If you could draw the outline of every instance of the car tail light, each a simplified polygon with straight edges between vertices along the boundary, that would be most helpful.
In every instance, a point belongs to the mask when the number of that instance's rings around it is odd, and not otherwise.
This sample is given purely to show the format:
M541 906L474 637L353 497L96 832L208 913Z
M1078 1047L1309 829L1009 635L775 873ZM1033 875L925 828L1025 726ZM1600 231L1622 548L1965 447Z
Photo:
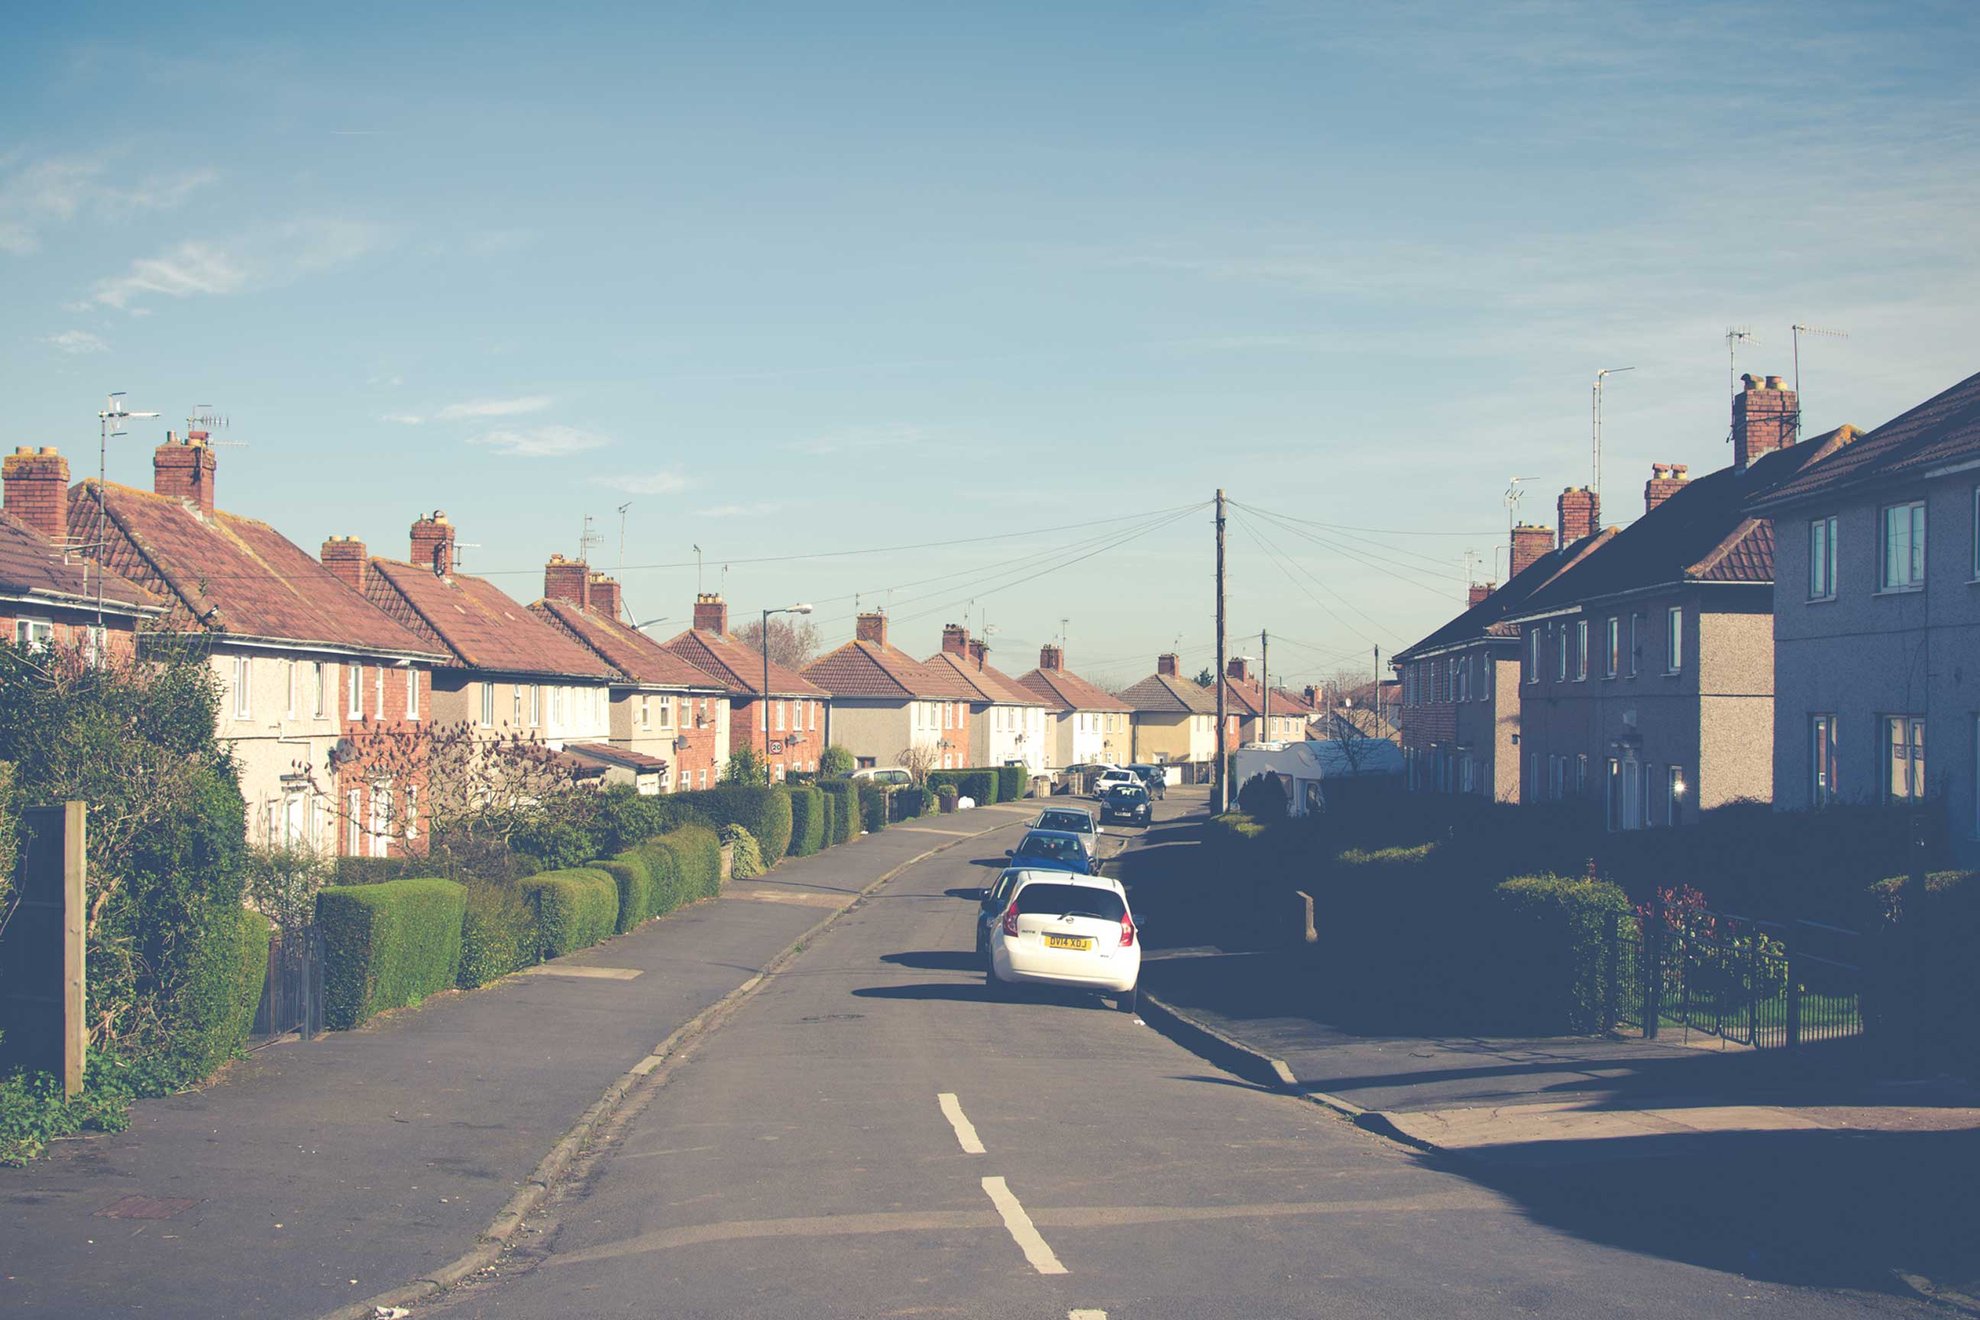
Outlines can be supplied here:
M1002 921L1002 929L1007 936L1015 938L1019 935L1018 924L1018 909L1014 900L1004 914Z
M1121 921L1120 947L1131 947L1134 943L1136 936L1136 929L1129 914L1124 912Z

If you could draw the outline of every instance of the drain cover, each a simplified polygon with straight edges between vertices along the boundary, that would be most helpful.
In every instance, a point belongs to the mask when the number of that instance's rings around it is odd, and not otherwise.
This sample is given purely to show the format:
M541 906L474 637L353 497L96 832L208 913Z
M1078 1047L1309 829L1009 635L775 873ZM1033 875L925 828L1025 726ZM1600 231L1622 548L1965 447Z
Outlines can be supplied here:
M133 1194L124 1197L96 1212L98 1217L132 1220L166 1220L174 1218L198 1203L197 1198L160 1198Z

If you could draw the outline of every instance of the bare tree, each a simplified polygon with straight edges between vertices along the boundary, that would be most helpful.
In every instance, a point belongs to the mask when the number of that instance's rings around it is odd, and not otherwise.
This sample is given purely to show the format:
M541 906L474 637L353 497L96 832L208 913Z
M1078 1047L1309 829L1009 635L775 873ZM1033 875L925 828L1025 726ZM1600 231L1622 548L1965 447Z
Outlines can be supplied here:
M769 653L771 661L790 669L800 669L817 658L820 647L818 629L808 618L793 616L774 616L769 623ZM762 644L763 624L760 617L744 624L735 634L741 642L760 653Z
M1325 721L1328 739L1338 750L1350 773L1358 773L1370 763L1380 737L1364 726L1372 723L1372 711L1364 711L1354 707L1336 707L1329 711Z
M897 764L906 769L917 784L925 782L927 775L936 765L939 753L935 745L917 744L899 751L896 758Z

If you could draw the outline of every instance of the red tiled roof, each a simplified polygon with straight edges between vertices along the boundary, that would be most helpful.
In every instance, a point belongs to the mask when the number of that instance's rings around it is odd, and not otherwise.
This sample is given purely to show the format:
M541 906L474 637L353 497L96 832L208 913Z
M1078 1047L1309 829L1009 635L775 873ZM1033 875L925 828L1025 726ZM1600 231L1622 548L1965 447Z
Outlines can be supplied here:
M1216 697L1213 689L1173 675L1158 673L1143 679L1124 690L1119 696L1140 713L1179 713L1215 714Z
M679 688L721 690L724 685L715 677L699 669L657 641L594 608L582 608L569 600L539 600L527 607L576 642L583 645L632 682L640 685Z
M485 580L462 574L441 578L430 568L373 557L366 578L368 599L401 623L451 653L454 667L496 672L599 679L613 677L612 669L602 660Z
M165 602L116 572L100 569L81 551L66 551L33 528L0 511L0 595L32 597L79 608L95 606L100 581L105 610L123 617L135 611L163 612Z
M826 698L831 694L774 660L769 665L769 693L763 693L763 670L761 652L732 637L691 628L663 644L667 648L718 680L732 694Z
M1608 527L1565 547L1554 549L1441 627L1393 657L1394 663L1404 663L1425 652L1490 636L1516 638L1519 628L1505 620L1531 596L1616 535L1616 529Z
M987 664L980 667L951 652L943 650L924 663L930 666L943 665L979 695L971 699L989 704L1033 707L1040 707L1047 704L1037 695Z
M1125 712L1133 710L1129 704L1067 669L1035 669L1020 677L1017 682L1044 699L1048 705L1063 711L1081 710L1090 711Z
M1227 707L1248 717L1260 714L1263 692L1261 685L1255 681L1228 679L1224 680L1227 692ZM1275 716L1308 715L1312 713L1312 706L1300 695L1274 687L1271 692L1270 711Z
M669 761L612 744L587 743L567 743L563 750L580 757L646 772L666 771Z
M166 599L178 624L239 637L399 655L439 658L441 650L381 611L266 523L217 510L203 519L180 500L113 484L106 485L104 507L111 525L99 535L93 480L71 491L69 517L70 535L86 540L105 539L111 567Z
M1770 490L1751 505L1757 510L1850 490L1886 486L1913 479L1932 469L1980 457L1980 374L1975 374L1868 432L1838 454Z
M944 666L924 665L895 647L855 638L805 668L803 676L840 698L894 700L975 700L977 691Z

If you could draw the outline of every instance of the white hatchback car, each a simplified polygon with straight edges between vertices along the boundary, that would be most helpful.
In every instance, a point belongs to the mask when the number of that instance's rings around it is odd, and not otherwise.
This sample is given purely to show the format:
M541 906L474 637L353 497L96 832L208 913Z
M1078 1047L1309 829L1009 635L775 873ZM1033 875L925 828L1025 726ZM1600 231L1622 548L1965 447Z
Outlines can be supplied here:
M1025 870L1014 879L1004 911L989 931L990 964L985 977L993 993L1012 983L1046 984L1113 994L1121 1011L1135 1012L1141 955L1139 935L1120 882L1108 878L1059 872Z
M1118 785L1142 786L1143 782L1139 776L1129 771L1116 768L1109 768L1098 775L1093 784L1092 795L1097 798L1104 799L1109 789Z

